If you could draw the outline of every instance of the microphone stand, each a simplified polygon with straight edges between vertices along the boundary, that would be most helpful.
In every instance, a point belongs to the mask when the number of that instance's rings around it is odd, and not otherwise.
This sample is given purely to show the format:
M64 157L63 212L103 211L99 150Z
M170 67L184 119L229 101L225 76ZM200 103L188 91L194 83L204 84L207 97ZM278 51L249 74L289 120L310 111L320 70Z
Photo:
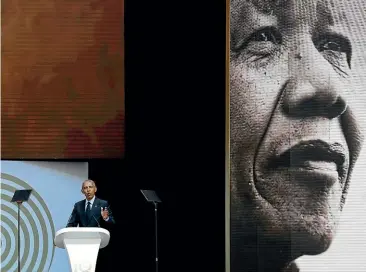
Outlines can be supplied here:
M97 223L97 224L100 229L100 225L98 221L93 214L92 216Z
M66 227L68 227L68 225L73 214L73 212L69 217L69 218L67 222Z
M155 191L149 190L140 190L141 192L144 196L147 201L154 204L154 208L155 224L155 256L156 268L156 272L158 272L158 260L159 262L158 255L158 231L157 216L158 206L158 202L161 202L160 198L156 195Z
M158 204L157 202L153 202L155 207L155 246L156 262L156 272L158 272L158 239L157 222L157 210Z
M18 272L22 271L20 269L21 266L20 261L20 206L22 203L21 201L17 201L18 207L18 223L17 221L18 225L18 234L17 232L18 236Z
M16 202L18 210L17 211L17 237L18 241L17 242L17 246L18 264L17 271L20 272L21 270L21 259L20 252L21 252L20 245L21 247L20 240L20 234L21 230L20 219L21 221L20 214L21 206L23 202L28 201L30 195L32 191L32 189L27 189L25 190L15 190L13 197L11 201L12 202Z

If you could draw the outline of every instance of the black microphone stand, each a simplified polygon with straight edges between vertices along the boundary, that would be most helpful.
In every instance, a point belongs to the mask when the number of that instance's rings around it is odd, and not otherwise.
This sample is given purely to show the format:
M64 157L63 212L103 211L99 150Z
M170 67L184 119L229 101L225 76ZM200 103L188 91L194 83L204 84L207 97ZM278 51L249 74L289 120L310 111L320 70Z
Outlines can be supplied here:
M97 223L97 224L100 229L100 225L98 221L93 214L92 216Z
M155 246L156 262L156 272L158 272L158 239L157 222L157 210L158 204L157 202L153 202L155 207Z
M18 225L18 234L17 232L18 238L18 267L17 271L19 272L21 271L20 254L20 230L21 232L20 227L20 206L22 203L22 201L17 201L18 209L18 223L17 221Z
M20 272L21 270L21 265L20 246L21 246L20 241L20 235L21 229L20 220L21 220L20 216L20 212L21 206L23 203L23 202L28 201L29 198L32 191L32 189L24 189L20 190L17 190L15 191L12 199L11 202L16 202L17 204L18 211L17 212L17 239L18 237L17 246L17 252L18 258L17 262L18 264L17 271Z
M158 202L162 202L158 196L157 195L155 191L151 190L140 190L148 202L149 202L154 204L154 208L155 214L154 212L155 218L155 256L156 268L156 272L158 272L158 265L159 261L158 256L158 235L157 216L158 206Z

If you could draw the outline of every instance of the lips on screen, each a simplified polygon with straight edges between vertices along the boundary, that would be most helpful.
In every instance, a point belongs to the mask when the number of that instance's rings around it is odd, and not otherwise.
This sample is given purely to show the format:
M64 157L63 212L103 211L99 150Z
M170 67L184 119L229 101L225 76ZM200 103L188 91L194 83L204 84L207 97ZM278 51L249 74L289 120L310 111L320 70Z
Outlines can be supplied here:
M56 0L42 0L44 4L35 5L28 1L10 1L3 12L2 67L2 100L1 105L2 157L7 159L20 158L46 159L53 158L108 158L122 157L124 153L124 69L123 12L123 1L91 1L72 2Z

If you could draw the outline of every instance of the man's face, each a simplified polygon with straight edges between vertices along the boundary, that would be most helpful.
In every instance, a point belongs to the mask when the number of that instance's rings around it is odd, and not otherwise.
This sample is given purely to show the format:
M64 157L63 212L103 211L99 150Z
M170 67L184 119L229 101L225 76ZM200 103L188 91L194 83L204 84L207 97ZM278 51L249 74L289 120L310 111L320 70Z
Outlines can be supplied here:
M355 40L349 35L353 20L345 13L342 0L322 1L301 1L295 0L283 1L277 6L260 1L231 0L231 62L230 69L231 153L232 227L248 228L254 221L256 232L271 239L281 239L291 236L292 250L302 254L316 254L328 249L335 232L352 168L360 149L362 136L357 105L353 100L365 101L366 92L353 84L358 75L352 68Z
M88 200L91 200L94 196L97 190L97 189L94 183L90 181L85 181L83 184L82 190L85 196Z

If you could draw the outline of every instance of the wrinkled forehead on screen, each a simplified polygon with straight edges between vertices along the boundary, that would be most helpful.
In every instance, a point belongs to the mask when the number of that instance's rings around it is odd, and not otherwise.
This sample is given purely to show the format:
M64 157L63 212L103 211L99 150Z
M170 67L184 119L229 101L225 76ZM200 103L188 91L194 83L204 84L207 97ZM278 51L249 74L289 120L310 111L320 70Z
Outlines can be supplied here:
M231 4L230 8L231 14L231 27L233 31L235 28L248 27L255 29L263 25L270 24L294 27L306 24L314 27L319 26L335 26L347 23L353 11L361 8L363 0L277 0L231 0Z

